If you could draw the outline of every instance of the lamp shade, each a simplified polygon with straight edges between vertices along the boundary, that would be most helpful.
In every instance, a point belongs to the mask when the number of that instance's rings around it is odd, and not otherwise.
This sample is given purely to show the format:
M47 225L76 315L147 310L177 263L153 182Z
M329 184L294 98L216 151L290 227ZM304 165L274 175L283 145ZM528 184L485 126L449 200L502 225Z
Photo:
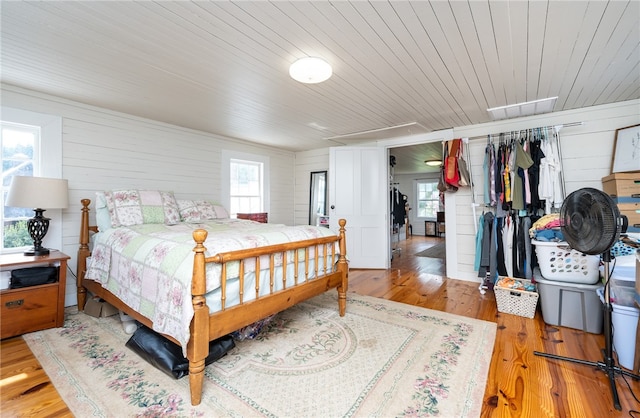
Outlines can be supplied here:
M13 176L5 203L6 206L13 207L51 209L63 209L68 207L68 180L51 178L24 176Z

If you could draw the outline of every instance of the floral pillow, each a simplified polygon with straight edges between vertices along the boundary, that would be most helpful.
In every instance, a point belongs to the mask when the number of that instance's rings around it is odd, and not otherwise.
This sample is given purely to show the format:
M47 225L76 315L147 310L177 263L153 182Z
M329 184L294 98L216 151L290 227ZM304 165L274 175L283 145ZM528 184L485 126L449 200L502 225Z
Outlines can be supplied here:
M201 200L177 200L181 220L185 222L194 223L202 222L206 220L218 218L213 204L207 201Z
M173 193L168 192L141 190L120 190L118 191L109 191L105 192L105 197L111 218L111 222L113 227L160 223L171 225L179 223L180 217L177 203Z
M177 202L173 193L169 192L160 192L162 196L163 202L163 206L165 218L165 224L170 225L174 225L180 223L180 216L178 207Z

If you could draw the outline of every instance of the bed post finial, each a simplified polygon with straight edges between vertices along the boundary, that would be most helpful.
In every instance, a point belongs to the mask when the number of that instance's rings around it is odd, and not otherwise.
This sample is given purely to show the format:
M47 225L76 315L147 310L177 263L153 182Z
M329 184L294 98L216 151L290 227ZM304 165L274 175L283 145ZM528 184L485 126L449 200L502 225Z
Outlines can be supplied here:
M340 316L344 316L346 311L346 296L348 288L348 273L349 269L346 256L347 252L346 241L346 219L339 219L338 223L339 225L339 247L340 251L338 263L338 268L342 273L342 283L337 289L338 293L339 311Z

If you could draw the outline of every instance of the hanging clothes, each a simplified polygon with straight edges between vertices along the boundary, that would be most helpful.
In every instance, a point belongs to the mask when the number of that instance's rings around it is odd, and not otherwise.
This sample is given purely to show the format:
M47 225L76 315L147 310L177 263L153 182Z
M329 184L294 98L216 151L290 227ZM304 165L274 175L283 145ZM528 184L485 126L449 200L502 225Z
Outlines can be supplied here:
M490 177L492 161L491 160L491 153L490 149L494 146L490 142L490 137L488 137L487 145L485 148L485 153L483 165L483 191L484 201L485 205L491 205L490 186Z
M499 276L518 277L529 279L533 277L534 256L531 244L530 231L532 223L532 217L528 216L521 217L515 211L503 217L497 217L492 212L482 213L478 220L480 227L476 235L476 253L474 264L479 276L494 283Z
M496 235L497 249L497 274L500 276L508 276L505 263L504 240L504 226L506 217L502 217L496 217L497 226L496 230L497 236Z
M483 240L484 226L484 213L479 216L477 224L478 226L476 234L476 247L474 263L474 270L479 272L480 268L482 251Z
M497 166L497 159L495 147L489 135L487 140L487 144L485 148L485 156L483 164L484 190L484 203L488 206L495 206L497 201L496 184L496 176L499 176L500 172Z
M487 212L482 216L479 230L481 245L480 259L478 273L478 277L485 277L490 270L491 258L491 242L493 238L493 226L494 216L492 212Z
M554 196L553 207L559 210L561 207L565 197L564 192L563 178L561 156L559 148L561 146L559 145L560 139L559 132L554 130L553 139L552 143L552 147L556 156L556 160L555 175L553 179L554 192Z
M545 157L541 159L540 166L540 176L538 193L541 199L545 200L545 213L552 213L553 208L560 208L564 197L562 192L561 179L561 164L559 156L559 150L557 145L558 135L553 135L550 139L547 134L547 141L542 141L542 150Z
M531 217L527 217L523 218L522 229L524 233L524 253L525 257L523 275L525 279L531 280L533 277L533 273L532 268L533 264L532 255L533 253L532 248L531 239L528 232L531 227L532 223Z
M514 226L513 219L509 216L504 218L503 236L502 234L503 242L503 253L504 265L506 273L506 276L514 277L513 260L513 248Z
M525 174L524 170L528 169L533 163L533 162L529 154L525 151L521 142L519 141L515 141L515 156L514 165L516 169L517 176L514 176L513 181L512 209L516 210L525 209L525 189L524 185L525 181Z
M499 276L519 277L529 279L533 278L532 272L536 262L535 252L532 251L530 231L532 224L543 215L561 207L564 195L559 147L559 137L556 131L550 139L546 129L539 128L501 134L496 147L488 135L483 165L483 191L485 204L495 210L483 213L479 218L476 234L476 254L474 266L478 272L478 276L484 278L484 284L491 288Z
M407 215L406 210L406 206L407 196L401 193L398 189L394 187L391 191L390 201L391 201L390 207L391 211L392 219L392 224L401 227L405 225L405 219Z
M533 159L531 159L530 148L530 143L528 131L525 136L523 143L523 149L531 161L531 163L528 168L524 168L524 189L525 189L524 193L525 197L524 201L525 207L529 207L531 203L531 193L529 175L529 170L533 165Z
M536 133L533 139L530 143L530 153L533 163L529 170L529 182L531 194L531 198L530 211L534 213L543 208L539 193L540 171L540 164L543 157L544 159L544 154L541 148L541 142L542 138L540 133Z

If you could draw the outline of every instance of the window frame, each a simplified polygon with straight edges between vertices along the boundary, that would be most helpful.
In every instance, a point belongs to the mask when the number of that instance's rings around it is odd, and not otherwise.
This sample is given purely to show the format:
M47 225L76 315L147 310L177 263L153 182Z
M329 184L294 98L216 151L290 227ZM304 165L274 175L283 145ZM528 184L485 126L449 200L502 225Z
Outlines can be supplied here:
M420 199L420 186L423 184L434 184L437 191L438 178L433 178L431 179L419 179L415 180L415 188L414 186L415 195L416 219L425 220L436 220L437 212L440 211L442 205L441 198L439 190L437 199ZM435 201L437 203L435 211L433 216L420 216L420 201L426 201L431 202Z
M260 164L262 167L262 209L259 211L268 213L270 208L269 179L270 168L269 163L269 156L260 155L229 150L222 150L221 178L222 180L221 196L222 202L229 211L231 217L235 217L236 213L232 213L231 206L231 161L245 162L253 164Z

